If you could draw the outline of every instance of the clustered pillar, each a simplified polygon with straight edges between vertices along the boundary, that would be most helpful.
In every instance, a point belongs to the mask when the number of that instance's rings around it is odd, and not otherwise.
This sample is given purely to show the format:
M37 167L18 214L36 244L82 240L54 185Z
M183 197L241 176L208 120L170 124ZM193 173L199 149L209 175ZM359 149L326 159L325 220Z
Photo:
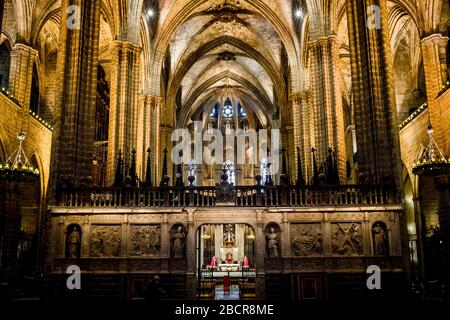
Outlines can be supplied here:
M351 58L352 84L355 124L357 137L357 159L360 183L375 183L395 185L399 195L401 191L401 167L395 96L392 69L392 62L390 48L390 37L388 25L388 12L386 0L347 0L347 13ZM379 30L377 23L373 26L368 23L371 12L367 12L375 5L379 8Z
M50 199L55 199L57 189L64 185L90 185L92 181L92 166L93 156L96 101L97 77L100 23L100 0L63 0L61 6L61 26L59 42L57 69L57 74L60 84L57 88L55 114L55 123L53 137L50 182ZM67 8L71 5L75 5L82 9L79 26L66 23L70 17Z
M130 165L132 152L138 146L136 145L138 130L138 111L139 67L139 60L141 49L142 48L126 41L114 41L112 44L111 83L110 120L109 126L107 176L107 184L111 185L114 179L117 155L119 150L122 152L125 165Z
M342 102L342 95L338 69L339 63L339 44L336 36L329 36L317 38L309 43L310 86L311 84L310 112L313 122L312 127L315 128L313 146L317 151L316 156L319 162L325 161L330 147L335 153L340 180L344 182L346 156L345 149L344 126Z
M37 51L29 46L17 42L12 49L11 54L10 76L9 81L9 90L22 108L24 112L28 112L30 104L33 70L34 64L38 55Z

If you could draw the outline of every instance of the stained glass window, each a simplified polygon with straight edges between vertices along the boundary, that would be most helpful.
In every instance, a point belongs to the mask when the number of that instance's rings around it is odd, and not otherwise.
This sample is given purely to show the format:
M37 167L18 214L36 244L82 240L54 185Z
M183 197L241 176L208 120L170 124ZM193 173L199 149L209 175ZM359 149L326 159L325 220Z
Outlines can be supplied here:
M223 169L227 170L225 171L228 176L228 181L231 185L231 183L235 185L236 181L235 170L234 163L229 160L227 160L223 165Z
M240 116L245 117L247 116L247 114L244 108L240 105L239 106L239 110Z
M212 110L209 116L215 118L216 118L218 114L218 104L216 104Z
M223 110L223 116L226 118L231 118L233 115L233 108L230 99L227 99L224 105Z

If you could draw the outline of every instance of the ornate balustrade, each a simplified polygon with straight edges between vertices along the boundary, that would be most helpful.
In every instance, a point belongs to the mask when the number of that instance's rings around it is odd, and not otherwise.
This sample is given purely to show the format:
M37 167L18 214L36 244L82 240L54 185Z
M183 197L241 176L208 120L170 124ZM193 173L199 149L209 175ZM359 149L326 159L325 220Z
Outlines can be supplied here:
M63 188L59 194L57 205L67 207L197 207L228 206L252 207L257 206L269 207L280 206L304 207L319 206L348 206L397 204L399 203L393 188L376 185L343 185L341 186L241 186L223 188L219 187L159 187L147 188L143 187L97 188Z

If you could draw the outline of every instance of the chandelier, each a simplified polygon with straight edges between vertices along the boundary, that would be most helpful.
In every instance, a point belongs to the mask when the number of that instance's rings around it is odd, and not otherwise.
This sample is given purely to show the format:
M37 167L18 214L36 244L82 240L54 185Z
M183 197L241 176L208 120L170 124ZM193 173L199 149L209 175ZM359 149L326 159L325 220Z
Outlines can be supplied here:
M0 178L5 179L25 180L30 179L37 178L40 174L38 169L33 167L30 163L23 149L23 142L26 137L26 132L21 131L16 136L19 141L19 146L11 155L4 164L0 164Z
M413 166L413 173L417 175L430 175L430 176L443 174L450 173L450 159L446 158L434 139L433 136L434 131L430 124L427 131L429 138L429 144L424 150L422 154L417 161L416 160Z

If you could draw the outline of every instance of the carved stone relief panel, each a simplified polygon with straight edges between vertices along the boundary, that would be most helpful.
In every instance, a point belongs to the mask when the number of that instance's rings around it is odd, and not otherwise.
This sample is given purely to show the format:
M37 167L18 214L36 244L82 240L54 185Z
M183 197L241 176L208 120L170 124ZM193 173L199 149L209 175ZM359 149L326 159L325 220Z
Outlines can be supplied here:
M318 255L322 254L323 248L323 241L321 223L295 223L290 225L291 247L291 251L293 255L299 256L303 256Z
M90 256L95 257L116 257L120 255L121 239L120 233L121 227L118 225L91 225L90 232L90 242L89 240L90 248Z
M131 225L130 244L130 256L156 256L160 255L161 243L161 227L158 223L157 225Z
M333 254L350 256L361 255L363 254L363 247L362 236L361 223L352 222L354 223L331 223L332 239L332 250Z

